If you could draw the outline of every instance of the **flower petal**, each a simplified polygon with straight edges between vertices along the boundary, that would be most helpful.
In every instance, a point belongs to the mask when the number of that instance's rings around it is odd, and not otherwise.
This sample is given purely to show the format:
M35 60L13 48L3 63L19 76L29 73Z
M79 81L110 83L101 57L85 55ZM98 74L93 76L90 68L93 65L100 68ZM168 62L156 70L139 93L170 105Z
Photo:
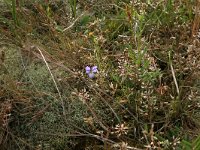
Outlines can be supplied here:
M92 72L88 74L89 78L94 78L95 74Z
M92 72L95 73L98 71L97 68L97 66L93 66L92 68Z
M89 66L86 66L85 71L86 69L86 74L90 73L91 69Z

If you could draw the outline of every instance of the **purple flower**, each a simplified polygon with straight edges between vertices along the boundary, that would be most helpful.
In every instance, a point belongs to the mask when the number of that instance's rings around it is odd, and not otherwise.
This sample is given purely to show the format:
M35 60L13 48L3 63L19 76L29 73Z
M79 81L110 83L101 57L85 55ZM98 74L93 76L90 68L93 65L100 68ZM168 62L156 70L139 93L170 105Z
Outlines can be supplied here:
M94 78L96 72L97 73L98 72L97 67L98 66L94 66L92 67L86 66L85 71L86 69L86 74L88 74L89 78Z

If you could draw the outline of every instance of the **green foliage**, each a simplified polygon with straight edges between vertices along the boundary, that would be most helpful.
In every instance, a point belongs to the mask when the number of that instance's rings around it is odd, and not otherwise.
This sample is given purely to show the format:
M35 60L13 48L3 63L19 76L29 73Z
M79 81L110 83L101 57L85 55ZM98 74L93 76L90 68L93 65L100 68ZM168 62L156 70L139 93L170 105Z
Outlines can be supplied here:
M200 134L192 143L192 145L193 149L197 150L200 149Z
M190 142L186 140L182 140L181 142L182 148L180 149L189 150L196 150L200 149L200 136L198 136L198 137L191 142Z
M12 0L12 15L16 26L17 24L18 26L18 22L16 8L16 0Z
M77 12L77 0L69 0L69 2L71 9L72 13L72 17L74 17L75 19Z

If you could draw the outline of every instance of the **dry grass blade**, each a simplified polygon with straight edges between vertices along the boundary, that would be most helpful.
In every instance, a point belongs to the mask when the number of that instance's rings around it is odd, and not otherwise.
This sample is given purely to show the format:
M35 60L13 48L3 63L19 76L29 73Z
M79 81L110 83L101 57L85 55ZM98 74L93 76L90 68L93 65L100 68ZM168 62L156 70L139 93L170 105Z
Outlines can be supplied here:
M77 21L78 23L78 20L86 13L83 13L77 17L73 22L74 23L70 23L72 24L67 27L63 29L63 32L67 31L72 28L75 24Z
M64 106L64 101L62 97L61 93L59 89L54 76L53 73L52 73L48 63L47 62L44 55L43 54L40 48L36 47L35 46L36 50L38 50L41 55L44 62L51 76L57 91L62 104L63 114L65 116L66 116L65 105Z
M172 64L172 62L170 62L170 66L173 78L175 86L176 86L176 89L178 96L180 93L179 87L177 82L176 77Z

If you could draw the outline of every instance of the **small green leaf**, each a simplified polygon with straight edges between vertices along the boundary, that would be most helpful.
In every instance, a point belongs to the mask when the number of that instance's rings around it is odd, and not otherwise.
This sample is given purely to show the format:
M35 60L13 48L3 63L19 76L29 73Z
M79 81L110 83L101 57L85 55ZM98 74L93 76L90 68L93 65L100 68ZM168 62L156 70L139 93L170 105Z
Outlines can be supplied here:
M82 26L85 26L90 20L90 16L88 15L85 16L84 15L80 21L80 25Z
M192 150L192 144L189 142L185 140L182 140L181 144L182 144L184 150Z

